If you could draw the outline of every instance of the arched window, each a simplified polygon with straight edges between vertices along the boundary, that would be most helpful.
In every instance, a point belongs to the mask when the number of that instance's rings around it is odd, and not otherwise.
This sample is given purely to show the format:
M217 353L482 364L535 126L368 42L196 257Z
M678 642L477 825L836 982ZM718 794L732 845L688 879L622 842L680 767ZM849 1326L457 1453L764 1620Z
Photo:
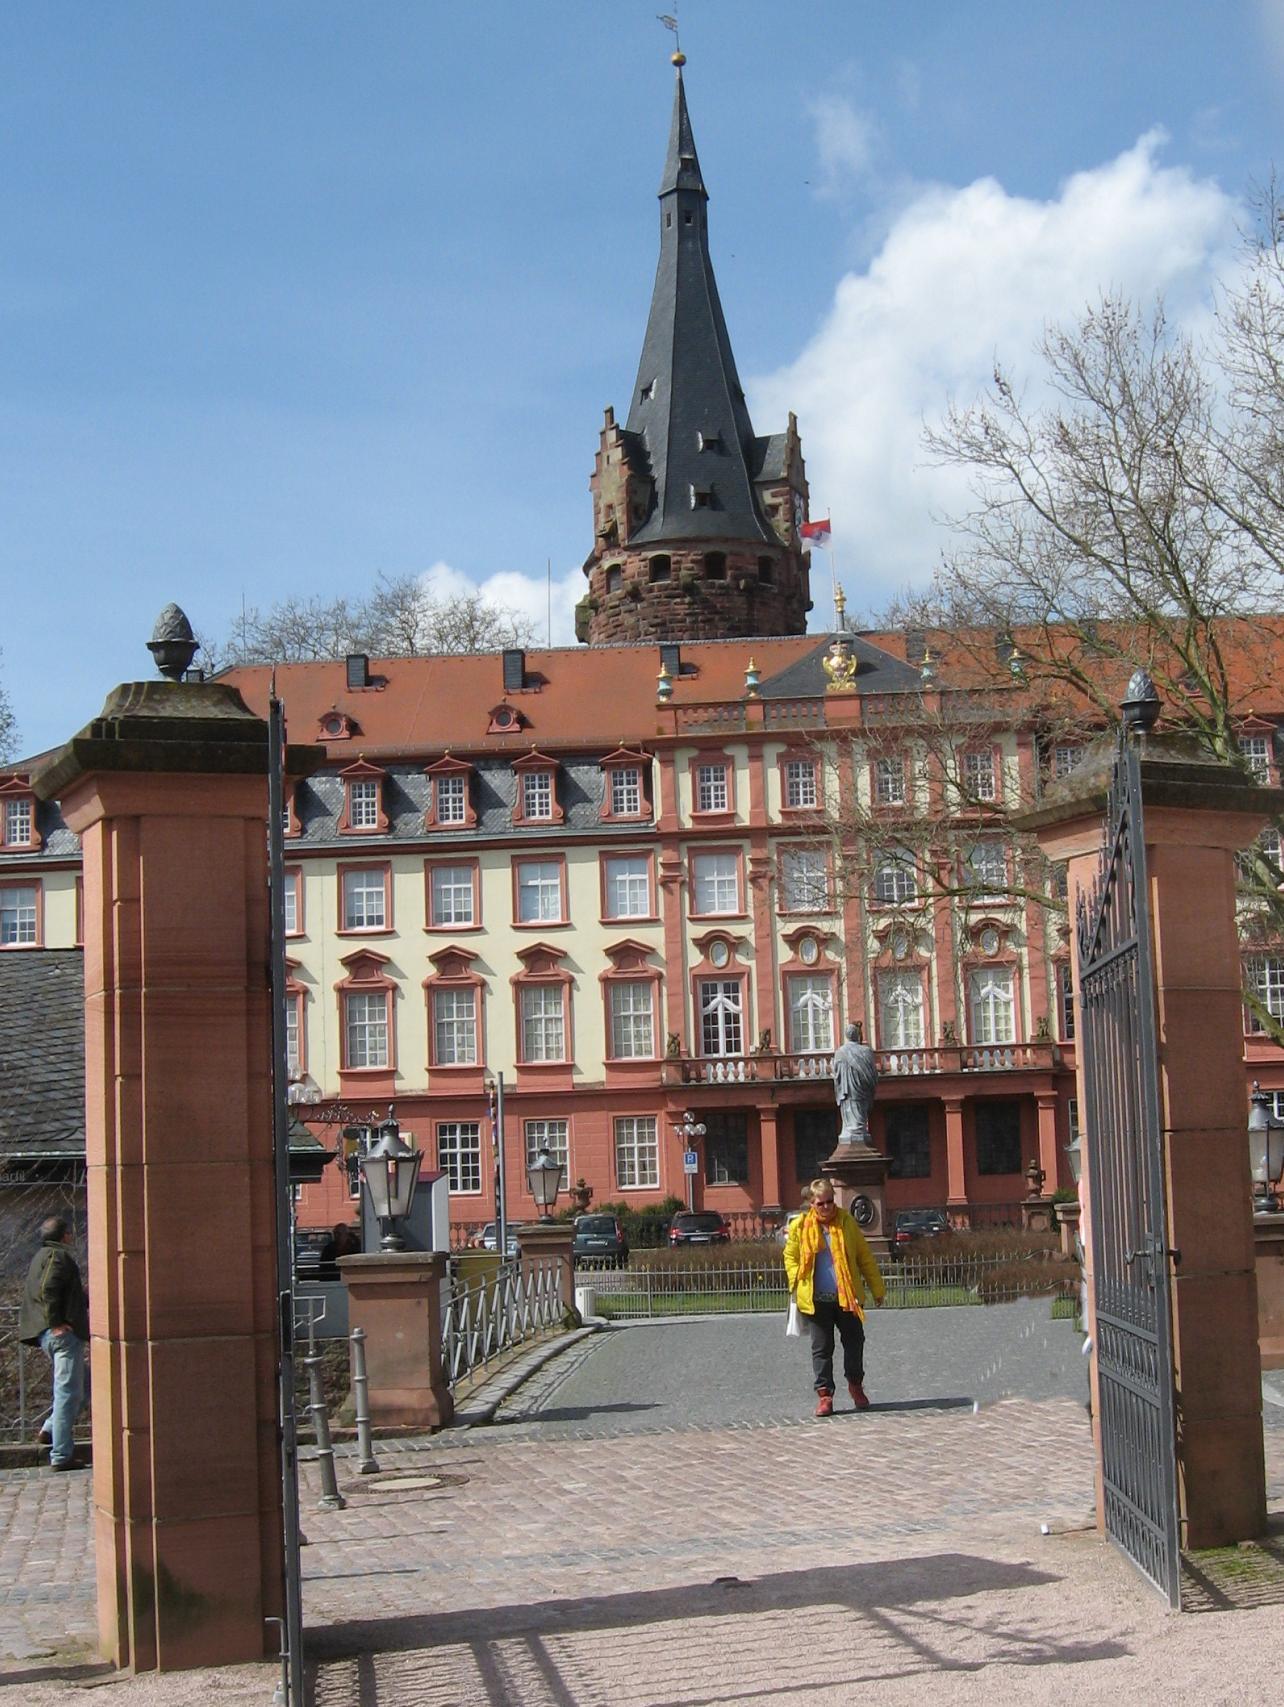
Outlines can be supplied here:
M705 555L704 562L706 580L725 581L727 577L727 567L725 554L720 552L710 552Z
M670 579L671 571L671 558L666 554L661 554L649 558L649 579L651 583L663 582Z

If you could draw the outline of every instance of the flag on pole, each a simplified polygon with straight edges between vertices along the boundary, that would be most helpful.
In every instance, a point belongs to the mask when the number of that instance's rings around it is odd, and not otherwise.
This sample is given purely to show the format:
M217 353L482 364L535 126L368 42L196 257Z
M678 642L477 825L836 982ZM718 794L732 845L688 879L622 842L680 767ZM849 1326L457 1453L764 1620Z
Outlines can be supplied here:
M799 528L799 534L802 541L811 546L829 547L831 540L831 520L827 517L822 519L803 523Z

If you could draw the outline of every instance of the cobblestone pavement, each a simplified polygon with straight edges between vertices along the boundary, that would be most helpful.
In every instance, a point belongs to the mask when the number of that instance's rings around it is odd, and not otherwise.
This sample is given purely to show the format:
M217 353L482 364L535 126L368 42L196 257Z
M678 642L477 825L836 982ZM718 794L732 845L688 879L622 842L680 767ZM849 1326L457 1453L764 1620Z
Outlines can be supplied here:
M805 1389L776 1412L681 1424L618 1406L620 1350L652 1342L646 1357L677 1371L715 1356L688 1324L593 1336L544 1368L501 1411L505 1425L379 1446L383 1475L359 1478L345 1452L339 1460L347 1510L319 1512L317 1465L304 1465L305 1600L316 1707L749 1707L856 1701L875 1686L881 1703L920 1701L925 1687L947 1700L1038 1701L1069 1687L1081 1702L1162 1691L1171 1702L1273 1699L1274 1690L1237 1672L1234 1654L1266 1652L1277 1640L1278 1607L1173 1620L1116 1553L1089 1532L1092 1467L1084 1406L1072 1397L1011 1398L973 1410L965 1388L918 1409L897 1397L892 1331L878 1340L881 1410L812 1421ZM19 1470L0 1478L0 1656L0 1706L45 1707L66 1697L48 1669L88 1661L93 1625L88 1476ZM267 1701L272 1670L256 1666L179 1680L136 1679L106 1687L120 1704ZM1284 1502L1284 1379L1267 1378L1268 1481L1277 1511ZM746 1379L758 1355L727 1321L716 1337ZM798 1351L773 1339L760 1356L764 1374ZM950 1390L953 1347L941 1347L933 1378ZM941 1321L987 1312L934 1312Z

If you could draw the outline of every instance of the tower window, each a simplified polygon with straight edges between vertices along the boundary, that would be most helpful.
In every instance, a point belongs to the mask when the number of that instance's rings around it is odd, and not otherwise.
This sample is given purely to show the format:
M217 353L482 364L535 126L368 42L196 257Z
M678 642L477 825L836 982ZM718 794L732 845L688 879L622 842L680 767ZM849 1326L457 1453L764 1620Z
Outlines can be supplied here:
M758 577L760 584L769 586L775 584L775 567L774 560L768 556L758 558Z
M690 211L686 211L683 216L684 224L689 226L693 224L693 213Z
M649 579L651 583L663 582L670 579L671 571L671 558L667 555L655 555L649 561Z
M713 495L712 488L692 485L690 490L691 496L691 509L713 508Z
M639 398L640 402L646 402L652 400L654 394L655 382L652 380L642 387L640 391Z
M697 432L698 449L703 452L721 453L723 447L722 440L719 432Z
M671 228L672 224L672 216L671 212L666 212L665 219L666 228Z
M606 590L608 594L620 592L623 582L623 571L619 564L608 566L606 573Z
M704 559L705 575L707 580L725 581L727 576L727 568L725 554L718 552L711 552L706 554Z

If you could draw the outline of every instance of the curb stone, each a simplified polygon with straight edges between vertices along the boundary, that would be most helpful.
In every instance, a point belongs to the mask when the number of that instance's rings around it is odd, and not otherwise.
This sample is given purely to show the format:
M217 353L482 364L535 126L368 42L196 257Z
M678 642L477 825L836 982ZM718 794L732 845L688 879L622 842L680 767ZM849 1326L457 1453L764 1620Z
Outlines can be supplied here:
M450 1429L466 1429L490 1424L500 1406L530 1377L552 1360L566 1352L586 1338L603 1330L608 1325L602 1321L594 1321L561 1336L551 1343L534 1349L486 1383L456 1410Z

